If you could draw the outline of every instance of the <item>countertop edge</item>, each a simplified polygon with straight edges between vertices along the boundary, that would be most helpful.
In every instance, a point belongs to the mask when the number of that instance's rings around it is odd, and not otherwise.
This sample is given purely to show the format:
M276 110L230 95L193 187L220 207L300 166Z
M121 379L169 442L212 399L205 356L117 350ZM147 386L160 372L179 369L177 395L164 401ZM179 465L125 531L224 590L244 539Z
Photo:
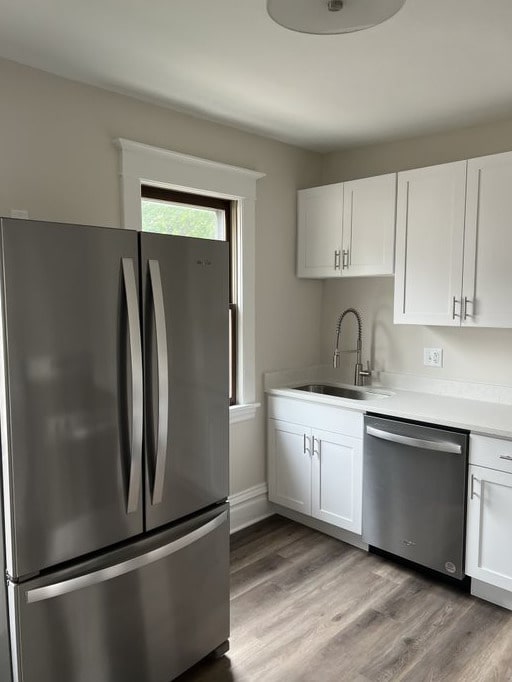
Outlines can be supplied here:
M268 388L265 393L270 396L279 396L312 403L328 405L362 413L372 413L433 424L468 431L474 434L512 440L512 405L405 390L378 386L365 388L392 395L384 398L372 398L362 401L300 391L296 386L283 386L278 388Z

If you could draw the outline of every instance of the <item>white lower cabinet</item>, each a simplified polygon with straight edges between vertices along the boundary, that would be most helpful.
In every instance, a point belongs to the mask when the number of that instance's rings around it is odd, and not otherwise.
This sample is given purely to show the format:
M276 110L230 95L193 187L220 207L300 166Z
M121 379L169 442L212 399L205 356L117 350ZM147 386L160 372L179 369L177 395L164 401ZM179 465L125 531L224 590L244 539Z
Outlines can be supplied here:
M313 431L313 443L311 481L311 516L357 534L361 534L362 496L362 441L342 434L319 431Z
M468 487L467 534L466 549L466 573L476 580L512 593L512 442L504 440L472 435L470 439L470 459Z
M269 500L305 514L310 514L311 504L311 466L310 449L311 435L310 430L293 423L269 419Z
M469 490L466 559L466 573L474 578L512 592L512 473L508 473L471 465L469 469Z
M362 415L348 410L288 399L270 397L269 402L268 441L268 458L269 500L273 502L356 534L361 534L362 494Z

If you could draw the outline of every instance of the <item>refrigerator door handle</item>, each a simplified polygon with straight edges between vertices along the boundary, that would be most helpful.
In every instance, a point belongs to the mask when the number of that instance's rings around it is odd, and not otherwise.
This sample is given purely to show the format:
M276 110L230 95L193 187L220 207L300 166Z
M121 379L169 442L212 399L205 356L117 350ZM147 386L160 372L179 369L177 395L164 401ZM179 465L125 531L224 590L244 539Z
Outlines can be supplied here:
M56 597L95 585L140 569L171 555L202 539L225 523L228 517L228 512L224 511L218 516L193 531L162 546L143 554L114 565L83 575L47 585L27 591L26 598L27 603L32 603L42 601Z
M158 369L158 432L156 453L154 469L154 481L151 499L152 506L162 502L167 453L168 427L169 393L167 338L163 292L160 272L159 261L150 259L148 263L155 319L157 357Z
M122 267L124 287L126 298L132 383L132 411L130 464L127 503L127 513L137 512L140 494L142 463L143 424L143 372L138 297L133 260L129 258L122 258Z

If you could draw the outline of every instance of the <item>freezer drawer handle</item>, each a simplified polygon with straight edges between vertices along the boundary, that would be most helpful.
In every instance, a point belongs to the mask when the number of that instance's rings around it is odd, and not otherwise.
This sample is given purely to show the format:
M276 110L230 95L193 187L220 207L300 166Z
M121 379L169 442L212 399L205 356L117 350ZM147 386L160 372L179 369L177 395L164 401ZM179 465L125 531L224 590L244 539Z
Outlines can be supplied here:
M457 444L446 441L433 441L414 438L398 434L391 433L371 426L366 426L366 433L377 438L412 447L447 453L462 454L462 446Z
M32 603L53 598L101 583L145 567L175 553L200 540L218 528L227 521L227 511L223 511L220 515L184 536L177 539L163 546L139 556L109 567L81 576L30 590L26 594L27 603Z
M153 506L162 502L167 453L169 396L168 371L167 336L163 292L159 264L158 260L149 260L149 270L155 318L157 352L158 372L158 433L156 454L154 468L154 481L151 502Z
M138 297L133 261L129 258L122 258L122 268L127 309L132 383L132 416L130 465L127 504L127 513L137 512L140 494L142 463L143 421L143 374Z

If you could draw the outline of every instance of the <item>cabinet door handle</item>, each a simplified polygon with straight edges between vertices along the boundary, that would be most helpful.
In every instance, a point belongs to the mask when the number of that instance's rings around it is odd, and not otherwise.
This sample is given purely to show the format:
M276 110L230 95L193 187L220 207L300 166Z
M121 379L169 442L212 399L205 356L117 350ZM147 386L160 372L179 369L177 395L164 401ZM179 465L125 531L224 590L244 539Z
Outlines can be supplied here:
M313 455L315 455L320 456L321 440L316 438L313 435ZM317 445L316 449L315 447L315 442Z
M470 500L474 500L473 499L475 495L478 496L474 491L474 480L479 480L473 475L475 474L471 474L470 493Z
M473 303L468 297L464 296L462 300L462 318L464 322L468 317L472 317L472 315L469 315L467 311L468 305L472 305Z
M510 455L500 455L499 458L505 460L512 461L512 456Z
M455 319L456 317L460 317L460 314L458 314L455 312L455 308L457 304L460 304L460 301L454 296L453 295L452 308L452 319Z
M340 268L340 250L335 250L334 253L334 268L335 270L339 270Z
M349 267L349 250L345 248L342 252L342 269L345 269Z
M304 454L309 454L311 457L311 446L310 439L304 432L303 437L303 450Z

